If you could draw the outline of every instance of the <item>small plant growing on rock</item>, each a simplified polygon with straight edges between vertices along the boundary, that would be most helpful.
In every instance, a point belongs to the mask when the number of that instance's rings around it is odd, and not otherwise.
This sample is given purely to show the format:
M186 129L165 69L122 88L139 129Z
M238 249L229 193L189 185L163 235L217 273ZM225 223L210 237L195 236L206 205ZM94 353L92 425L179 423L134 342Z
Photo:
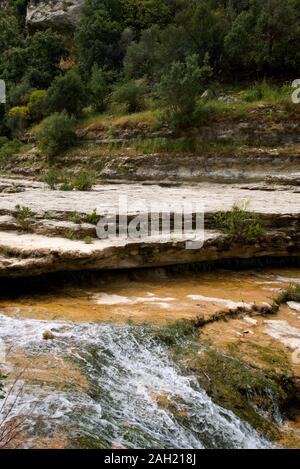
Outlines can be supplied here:
M93 176L89 173L85 171L81 171L76 177L73 184L74 184L74 188L78 190L79 191L88 191L92 188L93 182Z
M260 222L259 217L256 213L247 211L247 208L250 202L246 202L241 206L235 205L230 212L222 213L217 214L214 218L214 221L217 227L225 231L226 234L233 238L238 240L250 242L263 237L267 234Z
M95 225L97 225L97 224L99 220L99 215L98 217L96 209L92 209L94 210L89 214L86 214L84 218L84 222Z
M90 236L86 236L84 239L85 244L88 244L89 245L93 243L93 238Z
M18 222L18 223L23 231L29 231L34 215L34 214L29 207L28 207L17 205L15 208L16 211L15 216Z
M57 184L59 183L60 179L60 172L54 169L50 169L46 174L44 178L44 182L48 185L50 189L55 190Z
M82 219L80 214L77 212L73 212L68 218L68 220L76 224L80 224L82 223Z
M67 181L65 180L61 185L59 188L59 190L64 191L72 191L74 190L74 186L72 182L71 181Z

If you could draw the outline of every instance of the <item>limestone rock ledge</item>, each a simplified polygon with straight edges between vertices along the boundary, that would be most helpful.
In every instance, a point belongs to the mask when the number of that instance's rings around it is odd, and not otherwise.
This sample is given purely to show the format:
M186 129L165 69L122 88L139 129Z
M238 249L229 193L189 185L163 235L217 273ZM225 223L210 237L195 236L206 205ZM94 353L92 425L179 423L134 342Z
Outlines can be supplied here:
M85 0L30 0L28 4L27 10L26 23L29 31L32 31L40 29L46 29L49 27L62 31L73 31L79 22L81 10Z
M64 238L50 237L33 234L20 234L16 232L0 232L0 277L29 277L52 272L67 271L125 269L163 266L199 262L207 262L231 259L247 259L259 257L299 257L300 237L297 233L271 232L264 239L259 242L247 244L236 241L234 242L224 235L215 231L207 230L204 244L202 248L192 250L186 249L186 243L181 240L162 242L154 237L138 241L119 240L114 242L110 240L98 240L89 246L82 241L72 241Z

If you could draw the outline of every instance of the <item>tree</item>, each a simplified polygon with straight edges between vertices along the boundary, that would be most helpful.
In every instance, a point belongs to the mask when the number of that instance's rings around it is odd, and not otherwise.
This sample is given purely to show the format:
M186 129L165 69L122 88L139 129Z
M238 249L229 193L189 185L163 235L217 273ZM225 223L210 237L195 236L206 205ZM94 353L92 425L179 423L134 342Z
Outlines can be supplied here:
M58 66L62 58L66 57L68 52L63 37L56 33L49 30L38 32L29 37L19 45L9 49L4 53L3 68L3 77L10 82L17 83L26 78L32 87L46 89L50 84L59 71Z
M70 115L79 116L86 102L86 92L84 84L79 74L72 70L68 72L64 75L56 78L49 89L47 100L50 112L59 112L66 111Z
M165 0L122 0L124 15L124 22L126 26L132 28L136 33L140 33L143 30L150 28L152 25L157 24L161 26L166 26L171 19L171 10L169 2Z
M124 61L124 68L125 76L129 79L133 78L137 79L145 77L153 78L157 63L156 54L159 42L159 29L155 26L142 32L140 40L139 42L133 41L128 48Z
M9 50L13 47L15 47L19 44L21 40L21 36L18 22L15 16L5 14L0 17L0 55L4 54L5 52Z
M87 77L90 75L92 68L95 64L101 67L107 67L111 69L119 68L121 61L121 57L119 43L121 38L122 26L120 19L120 10L121 5L119 0L87 0L83 8L80 24L76 36L77 53L82 74Z
M50 30L48 30L35 33L35 34L27 39L26 46L26 54L28 58L28 63L26 73L32 86L35 87L44 89L48 87L58 72L58 66L62 58L66 58L68 53L64 38L59 34Z
M233 23L232 27L225 39L225 47L230 64L233 69L239 68L245 71L263 75L286 74L287 71L296 73L300 65L300 54L298 45L300 38L300 30L299 23L300 19L299 4L299 0L267 0L263 2L256 0L252 0L248 11L243 11L238 15Z
M94 65L92 69L92 73L91 78L89 83L90 101L95 111L103 112L106 108L111 90L112 74L106 70L96 65Z

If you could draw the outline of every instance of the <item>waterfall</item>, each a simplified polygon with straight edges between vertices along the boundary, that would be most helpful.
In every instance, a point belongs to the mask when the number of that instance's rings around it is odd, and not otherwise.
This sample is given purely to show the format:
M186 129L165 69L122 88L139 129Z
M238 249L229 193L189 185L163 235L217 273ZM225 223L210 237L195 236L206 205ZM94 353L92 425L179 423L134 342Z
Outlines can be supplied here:
M22 392L11 414L25 416L28 438L26 445L30 447L30 439L64 433L71 445L89 442L94 447L108 448L116 445L128 448L175 448L186 449L209 448L268 448L272 445L259 436L257 432L231 412L215 404L201 387L193 376L186 376L172 360L166 347L157 341L149 328L129 324L117 325L98 323L76 323L65 321L46 321L4 316L0 314L0 336L8 349L20 350L28 356L51 357L59 364L66 361L75 363L89 381L88 390L73 388L61 389L53 384L24 379ZM55 337L53 341L43 340L42 335L46 329L52 331ZM166 399L167 405L161 405L161 398Z

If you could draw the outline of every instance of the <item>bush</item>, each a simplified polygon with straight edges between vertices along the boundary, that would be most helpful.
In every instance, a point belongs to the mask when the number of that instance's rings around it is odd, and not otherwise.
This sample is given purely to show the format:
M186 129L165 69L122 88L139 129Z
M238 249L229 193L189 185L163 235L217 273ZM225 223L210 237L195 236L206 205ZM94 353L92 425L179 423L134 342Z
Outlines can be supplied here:
M70 71L64 75L55 79L48 91L47 103L50 112L61 112L66 111L70 115L76 116L80 115L85 104L86 100L86 91L83 83L79 75L74 71Z
M196 106L196 100L200 87L212 74L212 70L208 64L209 58L207 55L202 68L199 67L197 55L193 55L187 58L185 62L174 62L169 72L166 72L162 77L157 89L159 97L167 109L167 116L170 121L175 127L182 126L186 126L192 123Z
M24 206L16 205L15 210L16 210L15 215L16 218L20 227L23 231L29 231L31 225L34 220L34 214L29 207Z
M10 140L9 140L5 137L1 137L0 140L0 163L7 163L9 160L11 158L20 151L22 144L18 139Z
M39 121L45 117L46 117L47 113L47 91L45 90L36 90L31 93L30 98L29 96L28 106L30 117L33 121Z
M89 85L90 97L90 101L93 107L96 112L103 112L106 108L108 103L111 90L111 84L110 86L111 78L111 73L107 72L102 68L101 68L96 65L93 66L91 79Z
M8 99L9 105L13 107L19 105L26 105L28 102L32 88L28 80L23 80L18 84L14 86L11 86L8 95Z
M7 124L13 135L18 136L22 134L27 127L28 126L29 118L29 110L27 106L18 106L11 108L8 113Z
M37 134L37 140L40 148L47 156L51 158L72 146L76 142L76 137L74 120L64 113L55 113L44 120Z
M81 191L87 191L91 189L94 181L94 177L90 173L85 171L81 171L76 177L73 183L73 186L76 190Z
M54 169L50 169L46 174L44 178L44 182L53 190L57 187L56 186L60 181L60 173L58 170Z
M216 226L224 230L226 234L235 239L242 241L254 241L258 238L264 237L266 233L260 222L257 214L253 212L249 212L246 210L249 203L245 202L242 207L236 206L229 212L217 214L214 219Z
M98 222L100 217L97 215L97 211L96 209L92 209L94 210L90 213L85 215L84 220L85 224L86 223L97 225Z
M125 112L132 113L137 112L142 110L144 105L144 98L145 88L144 83L141 79L137 81L129 81L129 82L117 85L114 91L112 96L112 100L114 103L123 104L125 107Z
M8 138L4 136L0 136L0 149L9 142Z

